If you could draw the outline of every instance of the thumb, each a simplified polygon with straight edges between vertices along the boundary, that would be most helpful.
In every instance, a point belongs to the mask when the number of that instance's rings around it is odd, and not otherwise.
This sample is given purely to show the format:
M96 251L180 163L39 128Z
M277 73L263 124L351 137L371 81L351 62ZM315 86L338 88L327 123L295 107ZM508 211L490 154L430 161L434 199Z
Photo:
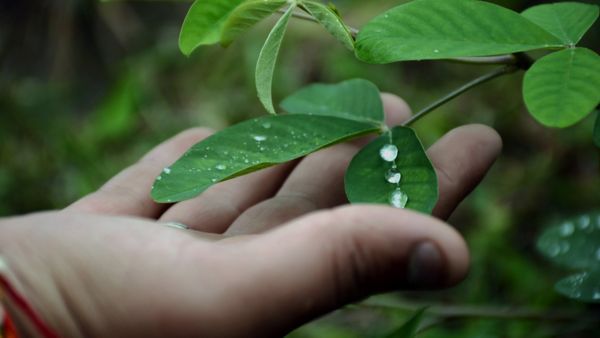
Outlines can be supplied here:
M247 289L259 298L260 310L255 315L267 315L270 319L267 335L280 334L334 309L376 293L401 289L421 289L447 287L460 281L467 273L469 262L468 250L463 239L456 231L437 219L413 212L378 206L350 206L312 214L294 221L253 241L255 257L250 262L246 262L246 272L257 274L246 280L255 280L256 284ZM282 330L277 333L270 330Z

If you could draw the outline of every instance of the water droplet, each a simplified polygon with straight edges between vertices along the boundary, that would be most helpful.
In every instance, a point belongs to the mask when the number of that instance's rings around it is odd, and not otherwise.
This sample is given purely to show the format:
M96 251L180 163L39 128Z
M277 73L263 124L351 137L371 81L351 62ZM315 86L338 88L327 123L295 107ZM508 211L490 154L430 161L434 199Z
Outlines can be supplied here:
M171 173L171 169L168 167L166 168L165 169L164 167L163 172L168 175L169 174Z
M551 257L555 257L559 255L561 251L561 247L557 244L555 244L548 248L548 253Z
M157 179L158 181L162 180L162 176L158 176Z
M438 53L441 52L437 49L434 49L433 51L434 53Z
M400 189L395 189L390 196L390 200L391 205L397 208L405 208L408 202L408 195L405 193Z
M211 179L212 182L214 183L218 181L216 178Z
M564 238L573 234L575 229L573 224L569 222L565 222L560 228L560 233Z
M266 148L265 147L261 147L258 149L262 152L266 150Z
M272 126L273 125L269 122L266 122L262 124L262 127L266 129L270 129Z
M579 228L583 230L588 228L591 224L591 220L589 216L587 215L583 215L579 220Z
M398 155L398 148L394 145L390 144L386 144L388 145L383 146L380 151L380 155L382 159L388 162L392 162L395 161Z
M386 181L392 184L396 184L400 183L402 177L401 173L394 169L390 169L386 174L385 177Z
M223 170L227 169L227 166L222 164L220 164L216 166L216 169L219 170Z
M267 140L267 136L261 135L257 135L253 136L253 139L258 142L262 142Z
M249 160L248 159L244 159L244 163L249 163Z

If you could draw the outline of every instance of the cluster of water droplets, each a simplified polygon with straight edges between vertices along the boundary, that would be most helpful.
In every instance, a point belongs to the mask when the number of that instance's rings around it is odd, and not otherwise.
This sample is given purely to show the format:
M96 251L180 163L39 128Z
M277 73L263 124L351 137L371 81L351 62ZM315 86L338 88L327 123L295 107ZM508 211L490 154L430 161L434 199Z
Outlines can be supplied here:
M388 183L396 185L396 189L390 194L389 201L391 205L397 208L405 208L408 202L408 196L405 192L401 190L400 183L402 179L402 175L400 171L399 171L395 162L398 156L398 149L395 145L391 144L385 144L380 150L380 157L386 162L391 163L391 167L385 174L385 179Z

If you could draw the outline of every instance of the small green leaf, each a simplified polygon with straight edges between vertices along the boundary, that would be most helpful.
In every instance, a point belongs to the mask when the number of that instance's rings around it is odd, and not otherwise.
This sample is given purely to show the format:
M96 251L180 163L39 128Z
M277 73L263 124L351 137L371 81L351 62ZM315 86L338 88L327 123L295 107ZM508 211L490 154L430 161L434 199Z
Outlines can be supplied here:
M423 146L412 129L404 127L396 127L389 132L373 141L360 151L351 162L345 177L346 194L351 203L377 203L405 207L425 213L431 213L438 199L438 189L436 173L424 150Z
M357 37L356 46L357 57L366 62L378 64L409 60L440 59L456 57L487 56L560 46L563 44L554 36L517 13L491 3L471 0L417 0L396 7L375 18L363 27Z
M421 323L425 312L427 309L426 307L415 312L412 317L405 322L401 327L395 330L389 334L384 337L388 338L412 338L416 337L419 326Z
M328 146L359 136L378 131L380 126L335 117L300 115L275 115L246 121L226 129L213 135L194 146L172 166L166 169L156 180L151 194L155 201L165 203L177 202L195 197L214 184L267 167L296 159Z
M304 1L302 5L320 24L324 26L327 31L339 41L348 49L352 51L354 50L354 40L348 28L336 12L332 8L317 2L309 1Z
M272 85L274 70L281 45L291 16L296 6L291 6L283 15L276 24L270 33L259 55L256 70L256 85L259 99L267 111L272 114L276 114L272 99Z
M555 286L556 291L569 298L583 302L596 303L600 303L600 269L589 271L569 276L559 281Z
M538 60L526 73L523 86L524 100L531 114L542 124L551 127L568 127L580 121L592 111L600 102L600 56L592 51L584 48L571 48L550 54Z
M599 9L597 5L593 5L576 2L562 2L558 3L545 4L532 7L524 11L522 15L554 35L566 44L571 45L576 45L597 19L599 14Z
M202 45L208 45L218 43L226 20L229 15L237 6L241 4L244 0L196 0L191 7L187 14L183 24L179 39L179 47L183 54L189 55L197 48Z
M257 23L272 14L288 2L286 0L247 0L235 9L229 16L224 26L221 36L221 44L224 46L228 46L241 34Z
M550 227L544 231L537 241L537 247L540 252L554 263L570 269L588 269L600 267L600 212L594 213L584 214L574 218L567 219L560 223Z
M600 109L597 110L597 115L594 129L593 136L594 143L599 149L600 147Z
M300 90L287 98L281 103L281 107L289 113L332 116L377 124L383 123L384 119L384 112L379 89L372 83L366 80L360 79L354 79L335 84L317 84L311 85Z

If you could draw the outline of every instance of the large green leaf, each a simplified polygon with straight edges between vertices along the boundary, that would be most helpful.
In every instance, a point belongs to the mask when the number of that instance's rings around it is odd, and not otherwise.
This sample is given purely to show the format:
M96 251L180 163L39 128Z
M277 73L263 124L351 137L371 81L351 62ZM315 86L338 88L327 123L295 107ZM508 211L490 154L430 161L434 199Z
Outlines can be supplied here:
M384 112L379 89L372 83L366 80L360 79L353 79L336 84L315 84L304 88L293 94L284 100L281 105L287 112L295 114L307 114L331 116L335 116L355 120L381 124L384 120Z
M386 335L385 338L412 338L416 337L419 326L423 319L424 314L427 308L423 308L415 312L412 317L407 320L401 327Z
M152 196L157 202L169 203L189 199L198 195L213 184L277 164L287 162L333 144L355 137L380 130L379 126L335 117L300 115L276 115L246 121L217 133L194 146L181 158L158 177L153 187Z
M595 123L593 135L594 144L599 148L600 148L600 109L598 109L597 112L596 122Z
M567 277L559 281L555 286L556 290L560 293L570 298L583 302L600 303L600 269L590 271L577 274Z
M224 26L221 36L221 43L223 46L227 46L233 42L238 36L263 19L271 15L285 4L287 3L287 0L247 0L235 9L229 16Z
M578 122L591 112L600 102L600 56L592 51L584 48L571 48L550 54L538 60L525 74L523 90L525 102L532 115L542 124L552 127L568 127Z
M259 55L256 68L256 86L259 99L267 111L272 114L276 114L272 99L272 81L276 63L280 48L291 16L296 6L291 6L279 20L273 28L268 37Z
M320 3L312 1L303 1L302 6L328 31L349 50L354 51L354 40L347 27L337 13L333 11L333 9Z
M355 203L378 203L391 205L401 208L405 207L426 213L431 213L438 199L438 189L436 173L413 129L403 127L397 127L373 141L357 154L351 162L346 174L345 181L346 193L350 202Z
M198 46L205 45L214 44L220 41L221 34L227 18L234 9L245 0L196 0L193 4L188 12L183 24L179 39L179 47L183 54L190 55Z
M560 3L545 4L532 7L524 11L522 15L554 35L566 44L571 45L577 44L584 35L598 18L599 10L598 6L576 2L564 2Z
M588 269L600 267L600 212L581 215L577 217L568 219L545 230L538 240L537 245L538 250L553 262L562 266L572 269Z
M491 3L472 0L417 0L396 7L378 16L364 26L358 35L356 43L356 52L359 59L371 63L386 63L409 60L440 59L455 57L485 56L524 51L543 48L561 46L561 42L554 36L517 13Z

